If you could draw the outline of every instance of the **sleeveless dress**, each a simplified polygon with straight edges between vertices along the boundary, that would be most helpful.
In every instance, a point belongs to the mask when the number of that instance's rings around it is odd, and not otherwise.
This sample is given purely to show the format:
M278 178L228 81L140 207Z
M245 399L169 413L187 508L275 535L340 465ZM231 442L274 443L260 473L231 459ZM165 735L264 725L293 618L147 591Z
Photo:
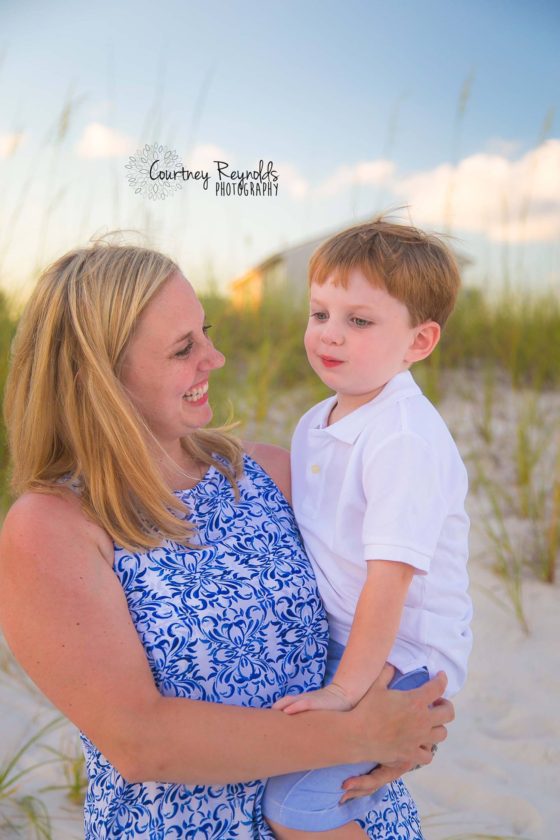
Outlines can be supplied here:
M328 638L326 618L290 506L267 473L246 455L238 503L228 480L212 466L196 487L175 493L189 506L189 518L196 526L195 548L188 549L170 541L143 553L132 553L115 545L114 571L124 590L129 609L160 694L251 707L269 707L285 693L298 693L319 687L323 679ZM160 782L128 783L82 732L88 780L85 808L85 840L275 840L260 811L265 780L217 786L172 784ZM418 840L421 836L416 808L401 780L391 785L382 805L359 821L370 838Z

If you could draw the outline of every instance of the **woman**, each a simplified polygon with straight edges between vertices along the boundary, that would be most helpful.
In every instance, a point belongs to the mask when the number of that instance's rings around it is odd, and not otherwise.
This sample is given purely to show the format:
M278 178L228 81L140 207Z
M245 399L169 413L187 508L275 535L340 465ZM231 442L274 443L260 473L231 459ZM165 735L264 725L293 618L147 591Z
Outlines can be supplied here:
M6 518L0 548L0 620L13 653L41 689L81 730L89 779L85 808L85 838L158 838L169 837L272 838L259 810L264 777L296 770L374 759L387 765L353 783L352 795L370 792L415 764L429 764L431 746L445 738L453 707L438 700L445 686L444 674L412 693L387 692L388 672L352 712L285 715L269 708L280 695L317 688L323 677L327 625L289 506L288 454L275 447L256 445L244 447L222 432L204 430L212 415L208 399L209 376L225 359L211 344L200 301L175 264L162 254L134 247L99 244L65 255L43 273L21 319L6 389L5 410L13 458L13 486L19 497ZM401 781L395 783L383 808L392 809L405 837L420 837L413 804ZM375 836L375 811L365 821L321 836L327 839Z

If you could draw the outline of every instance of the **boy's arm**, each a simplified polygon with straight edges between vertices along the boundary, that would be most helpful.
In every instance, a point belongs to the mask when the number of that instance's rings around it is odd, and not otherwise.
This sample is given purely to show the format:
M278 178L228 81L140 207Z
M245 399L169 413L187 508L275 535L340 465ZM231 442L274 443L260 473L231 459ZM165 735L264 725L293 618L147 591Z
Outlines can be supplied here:
M393 561L371 560L367 562L367 578L359 598L346 648L332 683L344 694L353 706L361 699L379 674L393 645L398 629L407 592L414 573L414 568L407 564Z
M367 578L359 597L350 634L346 648L332 683L324 688L294 697L286 695L273 706L290 714L311 709L350 709L361 699L379 674L389 654L396 636L407 591L414 573L414 568L407 564L393 561L371 560L367 562Z

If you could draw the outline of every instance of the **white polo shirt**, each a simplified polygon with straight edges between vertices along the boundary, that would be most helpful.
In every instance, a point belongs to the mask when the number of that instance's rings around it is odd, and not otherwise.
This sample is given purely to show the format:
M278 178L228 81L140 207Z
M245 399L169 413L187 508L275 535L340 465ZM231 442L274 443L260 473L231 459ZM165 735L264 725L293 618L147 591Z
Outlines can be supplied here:
M337 397L330 398L313 407L298 421L291 448L293 507L328 615L331 638L345 645L347 641L357 602L367 575L366 563L377 559L409 563L416 571L407 594L398 635L387 661L403 672L425 665L432 676L439 670L445 670L449 680L446 696L452 696L463 686L472 640L470 625L472 614L467 572L469 520L464 507L467 486L467 473L456 446L441 416L416 385L409 371L396 375L376 398L329 426L325 426Z

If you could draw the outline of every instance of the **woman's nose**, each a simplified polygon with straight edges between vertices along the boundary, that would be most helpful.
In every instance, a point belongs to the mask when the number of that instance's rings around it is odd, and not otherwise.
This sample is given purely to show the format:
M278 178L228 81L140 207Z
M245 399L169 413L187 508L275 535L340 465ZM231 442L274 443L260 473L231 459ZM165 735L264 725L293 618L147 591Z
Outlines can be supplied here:
M223 367L226 362L226 358L223 353L216 349L213 344L210 344L209 351L206 357L206 364L209 370L213 370L216 368Z
M225 357L213 344L210 340L208 340L207 351L201 361L201 367L207 370L217 369L223 367L225 363Z

